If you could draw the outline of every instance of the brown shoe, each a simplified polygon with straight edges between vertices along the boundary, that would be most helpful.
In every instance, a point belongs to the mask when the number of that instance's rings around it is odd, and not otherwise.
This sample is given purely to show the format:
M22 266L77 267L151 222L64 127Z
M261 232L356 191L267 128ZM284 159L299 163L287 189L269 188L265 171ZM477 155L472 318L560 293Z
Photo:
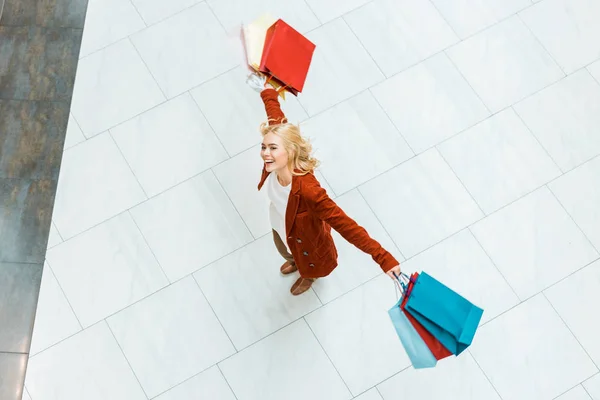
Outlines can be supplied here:
M289 291L293 294L292 295L296 296L301 294L307 291L312 285L315 279L309 278L304 278L300 277L294 284Z
M295 272L297 269L296 265L287 261L281 266L280 271L281 273L285 275Z

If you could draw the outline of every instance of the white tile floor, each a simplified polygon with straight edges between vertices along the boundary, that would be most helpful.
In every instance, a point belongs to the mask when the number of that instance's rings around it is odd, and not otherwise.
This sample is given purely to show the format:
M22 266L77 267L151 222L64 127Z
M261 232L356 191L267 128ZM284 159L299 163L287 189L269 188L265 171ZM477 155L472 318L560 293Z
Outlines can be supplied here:
M26 400L303 400L420 400L424 399L521 400L600 400L600 320L598 310L600 282L600 3L596 0L175 0L90 1L26 382ZM342 208L400 260L406 272L426 270L485 309L482 324L470 349L430 370L412 370L386 313L395 301L394 286L373 261L334 233L341 266L300 298L288 294L295 276L279 276L280 260L271 239L265 194L256 191L260 170L258 125L265 117L259 96L245 84L238 27L264 12L284 18L316 43L317 49L304 94L284 101L283 109L313 142L323 165L316 175Z

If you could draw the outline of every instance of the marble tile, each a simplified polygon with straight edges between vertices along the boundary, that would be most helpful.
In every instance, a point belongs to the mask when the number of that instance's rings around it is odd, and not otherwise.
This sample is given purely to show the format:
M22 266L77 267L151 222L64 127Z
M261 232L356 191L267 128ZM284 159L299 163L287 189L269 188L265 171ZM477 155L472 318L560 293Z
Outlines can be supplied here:
M61 243L62 243L62 238L61 238L59 233L54 224L55 223L51 223L49 232L47 248L51 248Z
M260 157L260 151L259 142L255 146L216 166L213 169L215 175L247 226L254 237L258 238L271 232L271 226L269 218L269 207L270 201L265 187L260 191L256 190L260 180L263 163Z
M344 18L373 58L387 77L406 69L458 42L458 38L431 2L419 0L376 0L347 14Z
M130 0L89 0L87 10L85 22L85 27L81 45L80 57L84 57L109 45L117 42L145 28L146 25Z
M69 111L69 102L39 102L0 100L0 164L0 178L53 179L57 179L59 174L63 146Z
M445 54L440 54L429 59L412 68L397 75L383 82L372 89L374 95L415 152L420 153L459 132L473 125L489 116L487 109Z
M310 139L314 150L314 156L321 161L320 170L337 193L344 193L403 162L410 158L414 155L403 138L369 91L364 91L358 95L327 110L301 124L301 128L304 136ZM344 132L344 138L340 141L340 132Z
M192 273L251 242L253 238L212 172L208 171L181 184L131 210L133 216L170 281L174 281Z
M66 137L65 137L63 150L66 150L86 140L86 139L77 122L74 118L71 113L69 115L66 133Z
M397 300L395 287L390 277L381 275L305 317L307 322L352 393L354 395L361 393L410 365L410 361L391 323L387 310L393 306Z
M58 282L50 266L46 263L44 266L39 294L31 344L30 355L34 355L80 331L81 327Z
M538 295L521 304L517 307L480 328L470 349L471 353L503 400L525 400L554 398L597 372L596 367L542 294ZM526 362L515 362L515 360L523 360L524 354Z
M130 41L126 39L105 48L79 61L71 110L84 134L88 138L98 134L143 112L163 102L164 97L147 68Z
M0 262L0 313L3 328L0 332L0 351L16 353L29 353L31 339L43 268L42 264L28 264Z
M324 23L328 22L344 15L351 11L369 3L369 0L306 0L306 2L321 22Z
M7 26L23 26L34 25L46 27L78 28L83 29L86 13L87 1L83 0L48 0L40 1L32 0L6 1L2 0L0 3L0 9L4 6L3 12L1 12L0 25Z
M600 127L600 87L584 68L565 78L551 86L515 105L514 108L557 164L565 171L570 170L600 153L600 139L597 134Z
M481 320L482 324L496 317L521 302L502 275L490 260L469 230L465 229L420 254L401 264L403 271L408 274L424 271L430 274L475 304L484 309L484 313Z
M110 130L111 134L147 195L151 197L227 159L228 155L188 92L134 118Z
M597 318L591 317L595 312L597 302L600 298L600 261L596 261L545 291L546 296L556 310L591 358L596 364L600 363L600 345L597 340L600 329L600 324Z
M148 25L152 25L184 10L200 2L202 0L172 0L168 2L157 0L131 0L131 1L139 13L142 18Z
M23 385L28 361L27 354L8 353L0 352L0 397L4 400L21 400L23 393Z
M471 229L478 240L521 299L526 299L574 272L598 258L598 254L549 190L543 187L475 224Z
M118 313L107 319L111 329L147 395L152 398L193 376L235 352L229 339L192 277L187 277Z
M260 123L266 122L267 118L264 106L259 94L250 88L246 83L246 69L238 67L207 82L190 91L211 126L230 155L235 155L256 145L254 149L258 157L262 137L259 130ZM306 119L307 115L300 105L296 97L288 95L285 100L280 99L281 108L290 122L297 124Z
M600 374L596 374L596 375L583 383L583 386L592 399L592 400L596 400L600 399Z
M155 398L157 400L168 400L197 399L236 400L234 395L217 366L214 366Z
M435 148L424 153L361 186L359 189L404 256L409 258L424 250L483 217L482 213Z
M103 400L107 399L118 400L145 400L146 396L136 379L106 323L103 321L79 333L30 359L27 371L26 384L27 389L32 398L36 400Z
M459 37L463 39L476 33L506 18L531 5L531 0L461 0L457 1L443 0L432 0L432 2Z
M357 397L355 397L355 400L383 400L383 399L379 393L376 388L374 388L370 390Z
M239 400L301 400L310 398L316 400L348 400L352 397L304 320L299 320L265 339L227 359L219 364L224 375Z
M282 276L278 269L284 261L276 250L271 235L266 235L258 240L206 267L193 275L238 351L248 346L321 306L321 303L312 290L301 296L292 296L289 290L299 275Z
M492 400L501 400L497 393L475 362L468 351L455 358L450 358L439 361L435 368L427 369L408 369L392 377L379 385L378 388L384 400L391 400L404 399L409 400L432 399L462 399L477 400L481 399Z
M0 178L0 219L2 223L0 227L0 261L39 263L43 262L48 239L54 197L57 185L57 181L49 180L7 179Z
M347 241L333 229L332 233L338 252L338 267L325 279L318 280L314 283L313 288L322 302L326 303L357 287L378 275L383 273L379 265L375 263L370 255L363 252ZM390 252L401 263L404 258L365 200L357 190L353 190L335 199L336 203L354 220L360 225L364 227L372 238L379 242L383 248Z
M2 40L0 47L0 74L3 78L0 82L0 99L28 100L70 101L73 90L73 83L76 70L82 31L81 29L70 29L31 27L12 27L0 26L0 36Z
M489 214L559 176L562 173L511 107L489 118L481 123L454 137L438 146L439 151L485 213Z
M295 29L302 33L307 32L319 26L320 22L315 16L305 1L299 0L289 0L285 1L269 0L207 0L209 6L214 12L220 22L228 32L238 31L241 25L250 23L265 13L267 13L277 18L282 18Z
M357 94L383 80L384 77L373 60L343 19L337 19L312 31L305 36L316 45L316 47L303 91L299 96L300 102L309 115L313 116L336 104Z
M599 84L600 84L600 60L594 63L589 65L587 68L589 71Z
M128 212L125 212L49 250L47 254L47 258L66 296L83 327L85 328L161 289L169 283L140 232Z
M569 74L600 58L600 43L597 39L600 35L600 26L597 21L600 17L600 3L594 0L547 0L531 7L519 13L520 17L531 30L545 48L563 69L565 73Z
M572 389L560 396L555 399L557 400L592 400L592 399L581 385L577 385Z
M503 21L498 24L463 41L446 51L463 75L492 112L497 112L515 103L558 80L564 76L560 68L518 17L514 16Z
M108 133L104 133L77 146L68 150L64 154L56 196L53 219L64 240L66 240L124 211L145 200L146 197L116 145Z
M240 60L231 41L227 37L222 27L206 3L201 3L131 36L132 41L163 91L168 98L172 98L236 66Z

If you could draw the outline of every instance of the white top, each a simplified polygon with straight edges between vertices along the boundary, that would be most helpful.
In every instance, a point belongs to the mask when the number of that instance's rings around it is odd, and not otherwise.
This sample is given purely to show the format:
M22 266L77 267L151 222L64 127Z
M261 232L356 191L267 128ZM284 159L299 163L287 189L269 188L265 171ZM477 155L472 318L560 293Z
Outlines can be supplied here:
M271 202L269 212L270 219L272 228L277 232L288 250L291 253L287 243L285 224L285 216L289 197L291 190L291 183L287 186L282 186L278 181L276 173L272 173L267 176L266 183L268 196Z

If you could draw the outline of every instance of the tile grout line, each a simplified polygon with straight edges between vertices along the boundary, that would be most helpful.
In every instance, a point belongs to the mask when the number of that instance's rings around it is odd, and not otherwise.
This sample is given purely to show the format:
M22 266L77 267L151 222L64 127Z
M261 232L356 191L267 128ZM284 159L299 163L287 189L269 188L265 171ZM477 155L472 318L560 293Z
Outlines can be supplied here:
M120 350L123 356L129 367L131 372L134 376L139 385L142 392L145 396L147 400L149 397L141 383L131 364L121 346L107 320L106 319L102 320L109 330L112 336Z
M132 213L131 210L127 210L119 215L126 213L130 216L129 217L133 223L153 257L160 269L168 284L169 285L172 283L166 272L147 239L143 232L139 226Z
M377 68L377 69L383 78L384 79L379 81L375 84L370 86L374 86L381 83L386 81L388 78L386 74L383 71L380 66L375 59L371 54L359 37L352 28L351 26L344 17L344 16L340 17L340 18L346 27L350 30L360 46L365 52L366 53Z
M361 192L359 187L356 188L352 190L355 190L367 205L367 206L370 211L375 217L377 221L383 229L385 233L393 243L400 254L403 260L401 263L402 263L406 262L406 258L399 246L394 239L382 222L379 217L375 212L362 192Z
M148 65L137 47L130 36L128 36L127 39L128 41L134 49L139 58L145 66L146 70L152 78L153 80L160 92L163 96L165 101L162 104L167 102L172 99L168 97L162 87L157 80L154 74L151 69ZM107 129L110 131L111 128ZM178 96L172 96L174 97L172 98L176 97Z
M459 74L463 80L468 86L471 90L474 95L479 99L480 103L484 106L488 113L487 117L478 122L483 122L498 113L492 112L488 106L481 97L479 93L474 89L472 85L455 62L447 51L448 49L443 50L444 55L450 62L454 68ZM454 46L449 46L452 47Z
M249 233L253 240L241 246L238 250L254 242L256 239L254 235L248 226L245 220L225 189L212 168L209 169L213 177L217 182L219 187L228 199L231 206L235 211L237 215L244 225L248 233Z
M440 150L436 144L435 149L436 153L439 155L452 174L460 184L464 190L466 192L485 218L487 215L478 203L474 197L471 192L463 182L462 180L454 170L451 165L446 159L443 154Z
M564 171L552 156L536 135L516 109L513 104L510 108L516 115L525 127L530 134L536 141L538 144L544 151L549 158L560 172L560 176L564 175Z
M80 332L84 330L83 326L72 305L70 300L69 299L60 282L59 279L54 272L49 261L47 259L46 262L47 263L51 273L57 283L58 286L73 314L73 315L78 323L80 328ZM40 352L36 353L37 354Z
M319 24L320 24L319 27L323 25L323 23L319 17L317 15L313 9L310 5L307 0L302 0L308 9L313 15Z
M354 396L348 385L344 379L336 366L320 341L312 328L306 319L304 315L301 319L302 319L312 334L314 339L316 340L319 345L319 346L329 361L331 366L333 367L341 381L345 384L344 385L348 391L349 395L350 394L353 398Z
M590 355L588 351L582 344L579 339L561 315L547 296L545 292L548 289L545 289L540 293L551 307L554 312L560 319L572 336L577 342L581 348L585 353L591 363L595 366L596 370L593 374L587 377L586 380L592 377L598 373L600 369L598 365ZM584 381L580 382L581 383Z
M145 20L139 11L138 7L135 4L133 0L128 1L130 2L130 3L133 7L143 23L144 23L145 27L144 29L140 30L140 31L144 30L149 27L148 23ZM129 34L128 36L130 36Z
M228 34L228 32L225 26L221 20L218 17L216 13L210 5L208 1L203 1L199 3L196 4L199 4L204 3L207 7L213 16L222 28L223 29L223 33Z
M572 390L576 389L579 386L583 387L582 388L590 398L591 400L591 398L585 389L582 384L582 382L579 383L561 393L553 398L552 400L560 400L560 396L561 397L566 394Z
M215 365L218 369L220 373L230 390L236 400L238 400L237 394L235 392L233 388L222 370L218 362Z
M550 58L563 74L563 78L569 75L570 74L567 74L563 68L554 57L546 47L541 41L535 34L529 26L523 19L520 14L525 10L522 10L517 13L516 12L516 17L526 28L529 33L533 36L535 40Z
M586 239L590 245L595 251L596 255L600 257L600 253L594 244L583 230L575 220L560 200L558 196L552 190L547 184L546 187L551 194L556 200L560 206L564 211L569 218L574 224L580 232Z
M114 144L118 151L120 155L122 160L124 161L135 180L138 186L141 190L145 197L145 198L144 202L149 199L149 197L146 191L134 171L124 154L111 132L112 131L108 130L107 133L110 138L112 143Z
M515 296L518 301L517 305L522 303L522 300L513 287L510 282L502 272L495 262L481 243L473 231L471 226L466 228L469 232L469 233L477 243L480 248L496 270L500 275L511 290Z
M156 109L170 101L186 93L199 88L207 83L217 79L239 67L239 64L222 72L209 79L198 84L185 91L184 91L170 99L165 97L165 99L159 103L147 109L132 116L88 137L82 129L82 132L86 140L76 144L63 151L63 153L71 150L102 134L118 127L137 118L150 111ZM163 90L158 86L159 90ZM191 98L194 98L193 94ZM238 153L233 156L240 154Z
M210 308L213 315L218 322L221 328L227 337L232 346L234 353L229 356L232 356L236 354L239 353L237 346L235 345L226 329L214 309L211 303L204 293L196 277L192 273L191 277L195 283L202 296Z
M379 108L385 115L387 119L392 125L403 140L412 154L413 156L397 165L391 168L392 169L401 164L417 156L418 155L414 150L402 132L385 109L373 91L375 87L380 85L381 83L378 84L373 86L365 90L369 91L370 96L374 99L377 104ZM391 78L387 78L386 81L390 79ZM420 154L423 152L419 153Z
M526 302L541 294L545 291L552 288L562 282L568 279L575 274L586 268L595 262L600 261L600 257L592 261L579 268L568 275L551 284L537 292L523 299L518 303L508 308L489 320L479 326L480 328L487 325L505 315L509 312L518 307L522 305Z
M496 388L487 374L476 359L475 357L470 350L469 348L467 351L486 379L490 385L494 390L498 396L499 399L503 399L499 392L497 388Z
M223 143L221 139L207 117L195 98L191 92L192 88L186 92L189 96L193 102L207 124L210 128L213 134L218 141L222 147L224 151L227 156L227 159L222 161L209 168L213 169L212 168L233 158L229 153L229 152Z
M594 377L599 374L596 374L591 377L587 379L584 382L580 383L580 384L582 388L588 396L590 400L593 400L593 398L591 394L585 386L584 383L588 381L590 379Z

